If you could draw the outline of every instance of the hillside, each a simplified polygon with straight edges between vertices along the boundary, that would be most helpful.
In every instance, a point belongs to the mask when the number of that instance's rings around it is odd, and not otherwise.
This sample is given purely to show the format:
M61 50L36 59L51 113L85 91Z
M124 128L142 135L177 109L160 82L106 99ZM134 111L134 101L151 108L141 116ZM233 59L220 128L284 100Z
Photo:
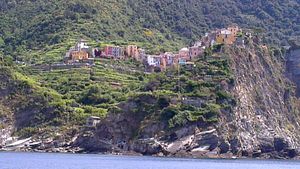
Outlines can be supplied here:
M300 142L299 123L300 118L298 92L294 85L286 76L286 64L285 51L277 45L288 45L288 40L300 37L299 0L273 1L251 0L150 0L88 0L84 1L74 0L65 1L61 0L0 0L0 149L13 141L30 137L31 145L15 148L22 151L61 152L131 153L146 155L189 157L210 157L293 158L299 155ZM101 57L91 58L92 64L81 63L61 64L65 52L80 38L87 39L90 47L102 48L107 44L122 45L134 44L145 49L147 54L156 54L168 51L176 51L180 48L191 45L208 31L225 27L235 23L247 31L235 33L234 43L217 43L212 46L197 46L202 53L181 65L179 53L165 71L146 72L146 65L131 58L121 59ZM298 58L299 52L296 48L288 53L288 65L292 65L288 72L291 80L297 83L298 75ZM86 121L91 118L98 123L91 126ZM166 55L159 55L161 63ZM191 55L189 48L184 51Z
M173 1L169 0L164 1L156 0L150 1L142 0L138 1L130 0L112 0L108 1L100 0L88 0L84 1L72 0L68 1L58 0L45 1L41 0L32 1L28 0L15 1L5 0L0 0L0 36L0 45L5 53L20 57L20 55L27 58L38 57L52 50L52 45L57 44L64 45L72 39L77 39L82 36L95 41L111 41L117 43L141 42L141 46L145 46L154 52L165 50L176 50L188 43L192 42L207 31L212 29L224 27L232 23L236 23L245 28L253 28L260 32L265 33L267 41L276 44L282 43L286 45L288 39L299 37L300 33L299 16L299 12L300 2L296 0L280 1L271 1L257 0L253 1L239 0L214 0L210 1L204 0ZM58 59L63 53L53 53ZM36 50L43 50L35 54ZM34 50L26 53L29 49Z
M142 67L136 62L101 59L96 61L96 66L71 69L51 70L41 70L37 67L6 66L1 69L0 111L3 123L1 133L8 133L5 137L12 135L24 138L31 136L33 140L41 141L37 147L26 147L20 150L26 151L57 152L95 152L118 153L135 153L147 155L157 155L187 157L217 157L286 158L293 158L298 155L299 139L299 109L293 84L285 76L285 63L284 56L281 50L268 47L256 42L248 41L245 47L233 45L214 49L196 60L193 65L182 66L179 70L175 69L170 69L165 72L150 74L144 73ZM85 120L90 116L99 116L102 122L95 127L86 127Z
M67 111L68 113L67 107L68 103L62 99L61 95L55 91L47 88L41 87L41 84L25 76L18 72L16 67L3 66L1 62L0 72L0 76L1 80L0 85L0 118L1 124L0 129L0 135L2 136L0 140L0 144L1 144L12 135L24 137L28 137L33 134L37 134L39 128L43 131L45 131L52 127L61 126L65 121Z

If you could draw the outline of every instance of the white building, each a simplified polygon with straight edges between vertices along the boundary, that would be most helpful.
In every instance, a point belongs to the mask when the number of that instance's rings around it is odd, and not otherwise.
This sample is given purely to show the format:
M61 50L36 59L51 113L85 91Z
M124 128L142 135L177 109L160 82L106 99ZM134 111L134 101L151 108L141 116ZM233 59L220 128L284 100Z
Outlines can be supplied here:
M160 66L160 63L161 57L157 55L148 55L147 58L147 64L150 66Z
M77 51L86 50L90 48L87 44L87 41L83 39L79 39L81 40L75 45L75 50Z
M91 116L87 118L86 125L88 127L96 127L98 123L99 124L101 122L101 118L96 116Z

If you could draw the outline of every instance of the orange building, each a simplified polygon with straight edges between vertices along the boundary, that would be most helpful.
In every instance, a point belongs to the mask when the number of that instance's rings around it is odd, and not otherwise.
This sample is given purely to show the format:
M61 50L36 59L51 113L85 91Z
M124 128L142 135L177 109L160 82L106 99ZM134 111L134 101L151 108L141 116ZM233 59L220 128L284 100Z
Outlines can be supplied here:
M241 31L238 26L232 26L225 29L219 30L216 35L216 40L217 44L226 44L230 45L234 43L236 40L238 33Z
M139 60L139 54L138 47L135 45L130 45L126 47L126 53L128 57L131 57L137 59L135 60Z
M232 27L228 27L227 30L231 31L231 33L235 36L237 36L240 31L241 31L238 26L230 26Z
M226 29L224 29L217 33L216 38L216 43L219 44L228 44L230 45L234 43L236 39L236 36L230 31Z
M166 57L162 55L160 59L160 67L161 71L165 71L167 68L167 58Z

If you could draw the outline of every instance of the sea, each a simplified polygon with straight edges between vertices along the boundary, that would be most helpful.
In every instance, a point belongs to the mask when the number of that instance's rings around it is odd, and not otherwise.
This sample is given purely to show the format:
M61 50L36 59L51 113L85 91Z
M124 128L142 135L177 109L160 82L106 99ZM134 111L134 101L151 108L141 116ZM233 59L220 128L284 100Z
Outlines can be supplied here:
M296 169L300 168L300 161L290 160L264 160L232 159L228 160L220 159L199 159L177 158L163 158L157 157L137 156L139 157L131 156L117 156L109 155L87 154L66 154L44 153L27 153L5 152L0 152L0 169Z

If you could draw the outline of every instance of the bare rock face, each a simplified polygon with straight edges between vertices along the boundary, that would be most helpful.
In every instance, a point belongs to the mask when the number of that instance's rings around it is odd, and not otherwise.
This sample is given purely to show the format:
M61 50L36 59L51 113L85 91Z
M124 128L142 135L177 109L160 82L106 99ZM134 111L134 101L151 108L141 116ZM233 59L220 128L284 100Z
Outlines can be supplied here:
M230 55L231 64L235 77L235 84L231 90L237 102L237 105L232 114L228 114L223 113L219 127L220 132L223 133L223 137L236 138L234 142L238 142L236 149L232 149L233 153L238 154L244 154L256 156L260 154L285 151L289 148L293 149L300 146L299 119L299 111L295 105L296 100L289 89L292 85L285 77L283 56L276 50L271 53L267 47L254 44L244 48L228 48L226 52Z
M143 110L137 110L139 104L145 104L150 105L154 104L156 100L151 96L145 95L141 95L137 100L133 100L120 104L119 107L122 112L114 113L110 113L106 119L100 124L96 127L95 131L91 132L89 136L84 137L84 135L80 136L77 142L76 146L79 146L83 148L87 151L96 150L104 150L101 152L111 152L134 151L144 154L154 154L160 152L159 146L155 144L148 144L140 142L134 139L135 135L139 132L139 128L141 127L141 123L147 114L147 111ZM148 128L148 132L143 133L144 136L149 135L150 138L156 132ZM160 127L156 127L153 123L152 128L160 129Z
M159 154L161 152L163 152L163 148L161 144L158 141L154 140L137 140L135 141L134 141L130 148L132 150L136 152L140 153L144 155L148 155Z
M0 148L4 146L11 137L13 129L13 127L11 126L7 126L3 129L0 129Z

